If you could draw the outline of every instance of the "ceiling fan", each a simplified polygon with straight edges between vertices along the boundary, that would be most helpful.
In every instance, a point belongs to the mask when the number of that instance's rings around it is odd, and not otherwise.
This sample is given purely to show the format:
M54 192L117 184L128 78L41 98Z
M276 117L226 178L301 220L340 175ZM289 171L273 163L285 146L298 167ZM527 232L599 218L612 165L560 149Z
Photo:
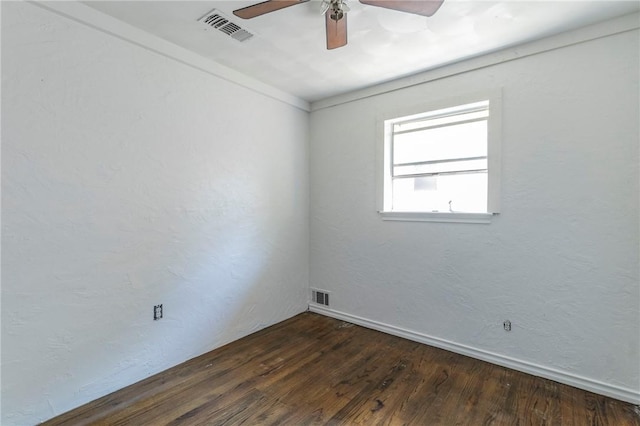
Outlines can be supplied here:
M345 46L347 43L347 13L349 10L345 0L323 0L323 12L325 16L327 49L333 49ZM358 0L363 4L396 10L398 11L430 17L439 9L444 0ZM239 9L233 11L233 14L244 19L249 19L294 5L308 2L310 0L268 0L250 6Z

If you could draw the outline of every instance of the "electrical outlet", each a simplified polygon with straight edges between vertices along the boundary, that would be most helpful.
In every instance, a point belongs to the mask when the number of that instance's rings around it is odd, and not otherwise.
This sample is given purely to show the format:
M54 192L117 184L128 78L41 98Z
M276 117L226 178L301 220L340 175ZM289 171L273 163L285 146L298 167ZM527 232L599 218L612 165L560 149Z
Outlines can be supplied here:
M503 323L504 330L507 331L511 331L512 326L510 321L509 320L505 320Z
M162 318L163 318L163 305L161 304L159 305L155 305L154 308L154 320L158 320Z

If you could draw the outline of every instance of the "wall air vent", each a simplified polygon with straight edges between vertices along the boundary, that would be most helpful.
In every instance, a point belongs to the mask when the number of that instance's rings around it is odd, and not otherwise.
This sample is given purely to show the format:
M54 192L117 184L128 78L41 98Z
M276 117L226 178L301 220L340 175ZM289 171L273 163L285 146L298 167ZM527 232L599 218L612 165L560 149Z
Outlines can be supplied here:
M312 295L312 302L320 305L329 306L329 292L322 290L311 289Z
M233 22L227 17L219 11L214 9L197 20L209 29L214 29L240 42L244 42L252 38L255 34L239 25Z

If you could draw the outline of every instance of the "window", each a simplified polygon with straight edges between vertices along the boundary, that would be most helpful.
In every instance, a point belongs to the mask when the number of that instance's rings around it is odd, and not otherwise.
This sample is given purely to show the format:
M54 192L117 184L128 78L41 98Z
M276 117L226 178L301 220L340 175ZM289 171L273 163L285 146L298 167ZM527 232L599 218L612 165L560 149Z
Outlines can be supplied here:
M424 109L420 112L381 120L384 130L383 152L382 203L381 213L384 219L400 220L453 221L489 223L492 214L498 213L499 177L499 96L485 96L468 99L465 103L459 100Z

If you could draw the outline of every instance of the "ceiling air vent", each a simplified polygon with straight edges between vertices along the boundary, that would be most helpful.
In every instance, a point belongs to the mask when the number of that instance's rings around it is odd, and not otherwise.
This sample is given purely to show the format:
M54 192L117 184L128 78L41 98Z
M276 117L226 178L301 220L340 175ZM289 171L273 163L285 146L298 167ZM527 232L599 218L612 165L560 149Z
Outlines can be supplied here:
M197 20L207 27L221 32L240 42L244 42L252 38L255 34L233 22L227 17L219 11L214 9Z

